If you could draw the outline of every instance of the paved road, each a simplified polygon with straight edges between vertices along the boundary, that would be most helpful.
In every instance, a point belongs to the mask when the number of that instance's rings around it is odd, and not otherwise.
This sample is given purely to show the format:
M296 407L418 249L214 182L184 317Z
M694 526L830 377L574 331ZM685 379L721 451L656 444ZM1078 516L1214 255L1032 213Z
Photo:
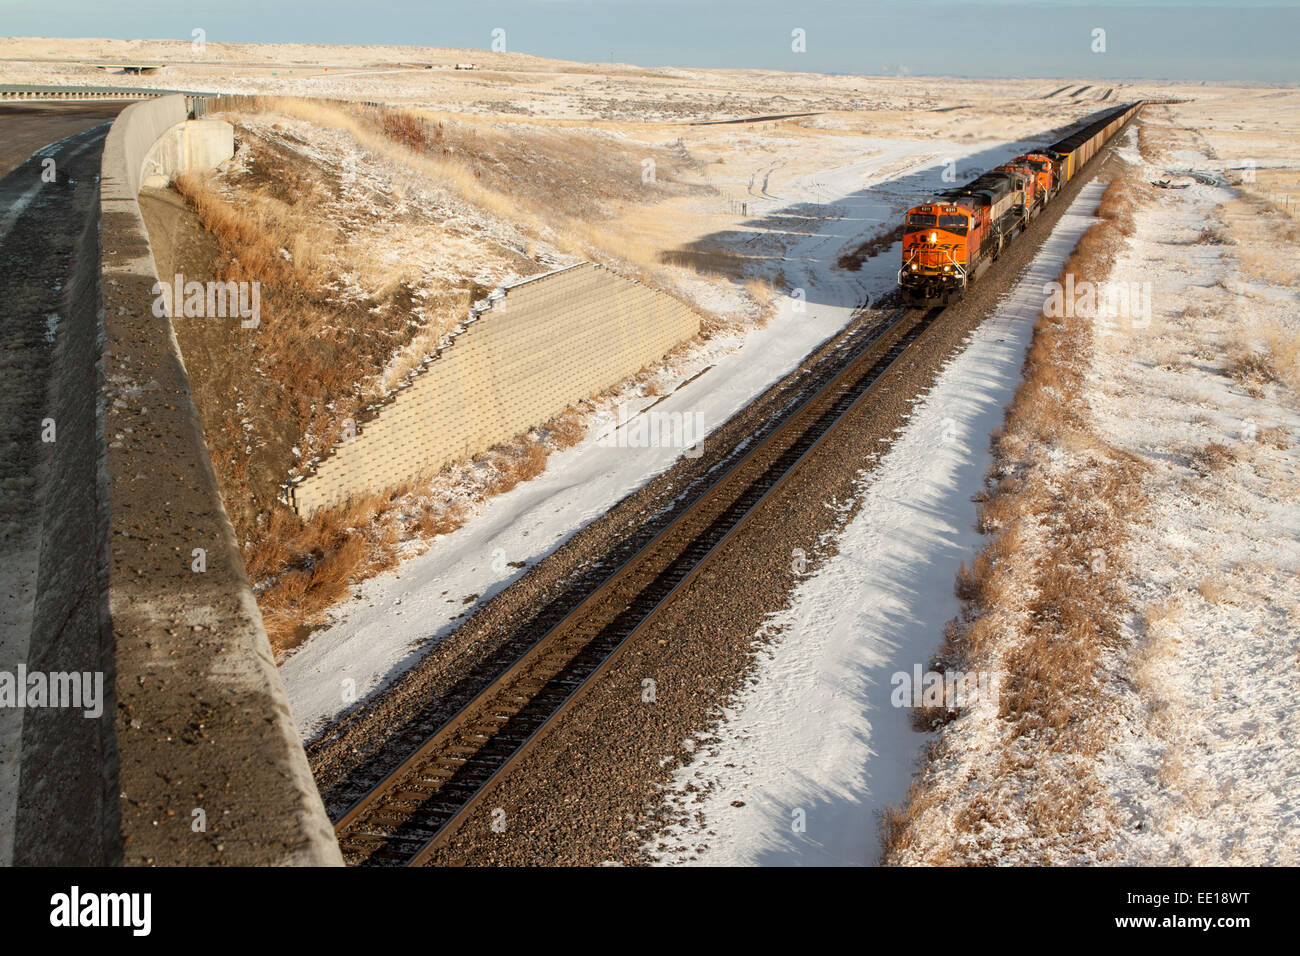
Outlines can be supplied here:
M0 141L0 177L6 176L25 162L37 150L71 135L113 120L128 103L122 100L100 103L83 102L79 103L39 102L0 103L0 129L4 131Z
M56 363L60 316L67 314L66 297L76 244L97 206L100 153L110 122L126 103L106 104L32 104L0 107L0 291L0 672L15 674L17 666L34 658L30 643L41 551L40 521L43 479L48 472L53 445L42 441L42 424L51 414L51 375ZM13 862L19 789L19 760L23 739L23 710L0 706L0 866Z

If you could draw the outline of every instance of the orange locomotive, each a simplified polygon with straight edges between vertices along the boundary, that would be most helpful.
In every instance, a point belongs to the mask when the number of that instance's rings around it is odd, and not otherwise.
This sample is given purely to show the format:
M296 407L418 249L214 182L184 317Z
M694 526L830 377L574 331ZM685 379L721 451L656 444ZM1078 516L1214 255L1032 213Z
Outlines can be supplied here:
M1038 188L1042 192L1045 201L1055 196L1061 184L1061 165L1059 160L1046 153L1032 153L1015 157L1012 163L1032 168L1035 172L1038 180Z
M967 283L982 257L980 253L990 232L987 206L969 197L939 200L909 209L905 221L903 245L903 266L898 278L907 302L939 299L945 302L955 293L964 292Z
M1026 221L1034 216L1045 205L1046 193L1038 176L1038 170L1026 163L1020 163L1017 159L998 167L996 171L1003 171L1016 174L1014 188L1021 194L1016 204L1022 208L1022 218Z
M947 191L907 211L903 231L902 263L897 277L905 305L933 306L960 297L975 279L1000 255L1004 247L1035 217L1100 149L1141 108L1141 102L1106 111L1083 128L1045 150L1024 154L959 188Z
M1032 188L1029 176L1010 170L1001 169L986 173L966 186L941 194L937 200L909 209L905 220L902 267L899 274L899 282L906 304L944 303L963 294L966 288L997 256L1014 231L1026 216L1026 191Z

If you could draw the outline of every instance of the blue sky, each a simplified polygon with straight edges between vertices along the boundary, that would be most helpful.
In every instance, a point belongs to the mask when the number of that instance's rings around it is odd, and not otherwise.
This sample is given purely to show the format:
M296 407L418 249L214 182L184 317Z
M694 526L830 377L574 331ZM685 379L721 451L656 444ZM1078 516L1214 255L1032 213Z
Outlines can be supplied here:
M1300 0L1214 4L1202 0L1082 3L1059 0L709 0L367 0L229 0L180 3L175 0L0 0L0 22L6 35L141 37L188 39L194 27L203 27L209 41L400 44L488 48L493 28L502 27L510 50L566 59L627 62L650 66L750 67L836 73L894 73L1037 77L1160 78L1216 81L1299 82ZM791 30L805 30L807 52L792 52ZM1105 29L1106 52L1092 52L1094 28Z

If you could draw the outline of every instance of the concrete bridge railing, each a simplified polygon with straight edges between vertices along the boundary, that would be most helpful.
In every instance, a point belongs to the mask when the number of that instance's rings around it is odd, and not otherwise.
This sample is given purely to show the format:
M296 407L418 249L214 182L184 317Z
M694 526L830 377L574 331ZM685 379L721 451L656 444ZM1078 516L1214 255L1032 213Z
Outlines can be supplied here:
M341 856L305 757L209 460L183 359L169 318L153 314L155 265L136 197L143 182L231 155L228 124L187 125L186 98L175 94L134 104L121 113L108 134L103 153L98 237L88 228L78 280L80 311L55 383L60 405L67 408L69 442L58 441L72 487L44 533L66 550L69 567L59 592L41 596L60 609L46 616L47 625L66 630L66 640L98 646L116 696L111 741L105 743L104 804L97 809L107 847L99 862L208 865L341 864ZM52 807L52 827L74 806ZM57 781L51 781L50 799L58 801Z

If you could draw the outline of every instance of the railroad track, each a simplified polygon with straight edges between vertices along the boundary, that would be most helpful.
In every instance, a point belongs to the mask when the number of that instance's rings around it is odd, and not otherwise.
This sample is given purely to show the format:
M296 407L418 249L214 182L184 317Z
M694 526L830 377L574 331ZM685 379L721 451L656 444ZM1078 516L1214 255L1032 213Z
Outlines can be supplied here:
M422 865L483 805L494 786L615 661L622 649L653 624L660 611L692 580L763 501L779 489L815 447L832 436L837 426L943 310L898 310L849 362L833 373L663 528L571 610L538 617L529 630L539 636L512 660L499 659L500 674L439 727L401 764L347 810L334 825L345 858L351 865Z

